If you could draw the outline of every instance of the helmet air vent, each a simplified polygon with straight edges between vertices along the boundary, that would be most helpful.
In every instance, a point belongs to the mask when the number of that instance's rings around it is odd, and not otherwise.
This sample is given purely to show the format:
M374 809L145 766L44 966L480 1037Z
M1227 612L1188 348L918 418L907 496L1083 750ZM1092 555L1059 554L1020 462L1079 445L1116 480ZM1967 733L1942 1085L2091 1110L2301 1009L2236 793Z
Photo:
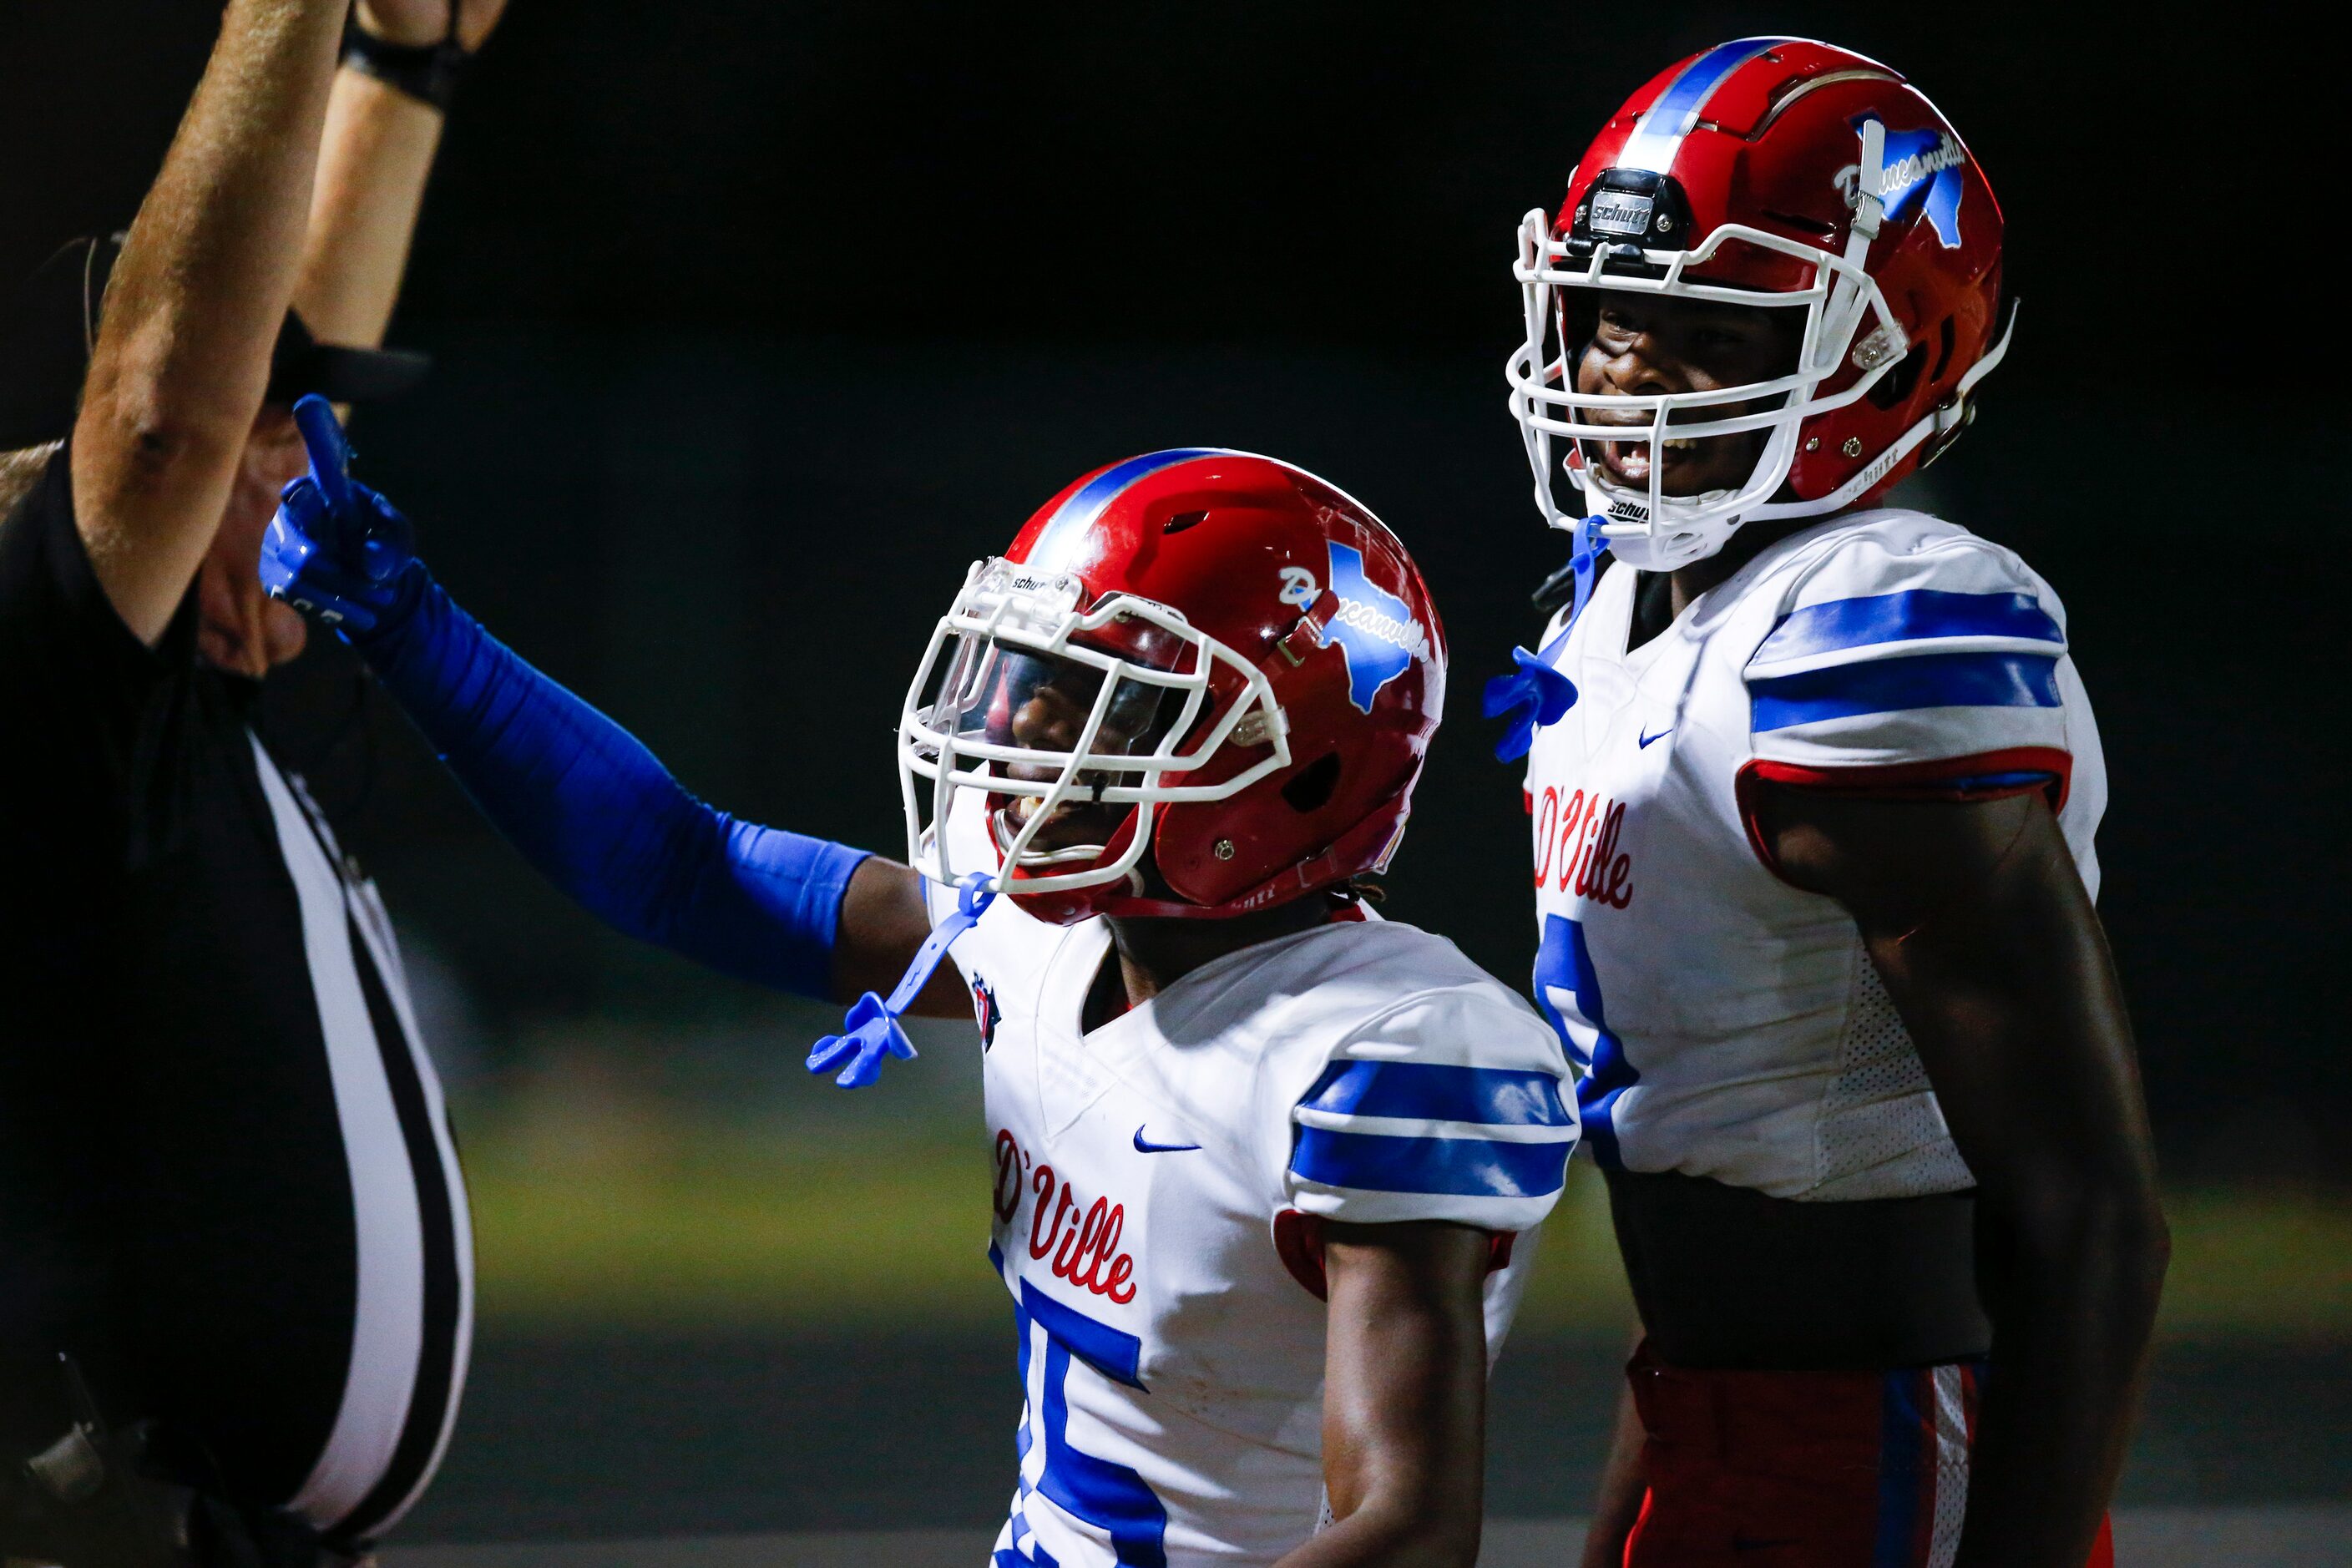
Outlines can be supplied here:
M1932 382L1940 380L1951 358L1956 343L1956 330L1954 319L1947 314L1940 321L1938 330L1940 345L1937 358L1928 378Z
M1341 772L1340 757L1334 752L1326 753L1281 786L1281 793L1286 803L1302 815L1314 812L1328 803L1334 793Z

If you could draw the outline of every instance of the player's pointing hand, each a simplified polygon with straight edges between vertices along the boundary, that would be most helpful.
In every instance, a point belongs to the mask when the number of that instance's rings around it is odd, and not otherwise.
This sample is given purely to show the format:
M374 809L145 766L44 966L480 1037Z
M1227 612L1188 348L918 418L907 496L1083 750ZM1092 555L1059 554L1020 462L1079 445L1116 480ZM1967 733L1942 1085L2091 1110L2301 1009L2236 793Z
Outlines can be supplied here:
M348 442L331 404L321 396L307 395L298 401L292 414L305 447L311 482L321 491L327 507L339 514L349 510L352 496L348 471L352 455Z
M299 401L293 413L309 457L310 474L285 486L279 508L265 536L258 569L264 590L325 625L351 634L366 634L399 618L398 610L421 574L414 555L412 526L383 496L349 478L350 448L330 404L314 395Z

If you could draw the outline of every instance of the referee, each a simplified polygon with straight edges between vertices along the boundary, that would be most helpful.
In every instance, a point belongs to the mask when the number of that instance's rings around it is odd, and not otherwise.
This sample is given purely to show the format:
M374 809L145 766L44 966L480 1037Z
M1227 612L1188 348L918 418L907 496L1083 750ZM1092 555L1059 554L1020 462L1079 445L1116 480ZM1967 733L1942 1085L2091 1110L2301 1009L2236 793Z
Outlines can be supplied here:
M394 391L421 374L422 360L355 348L382 341L451 86L504 0L367 0L346 26L350 0L230 0L215 53L157 180L121 245L81 243L47 268L0 352L0 1559L85 1568L305 1568L358 1558L421 1494L448 1439L465 1373L472 1311L471 1245L461 1173L383 908L307 794L249 724L260 678L301 650L299 620L259 595L255 563L278 488L304 467L289 406L306 391L345 400Z

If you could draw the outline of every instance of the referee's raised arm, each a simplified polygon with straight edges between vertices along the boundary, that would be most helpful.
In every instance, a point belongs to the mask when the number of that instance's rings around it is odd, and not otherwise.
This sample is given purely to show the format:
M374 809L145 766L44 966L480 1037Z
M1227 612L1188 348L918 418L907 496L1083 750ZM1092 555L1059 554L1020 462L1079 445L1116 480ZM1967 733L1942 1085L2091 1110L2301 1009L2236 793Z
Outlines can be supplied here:
M126 626L150 647L163 637L212 542L268 381L271 355L294 289L324 115L349 0L231 0L212 59L115 267L72 440L71 478L75 513L98 582Z
M303 465L292 405L308 395L344 404L396 395L424 374L424 356L380 349L454 80L504 8L491 0L230 0L215 55L128 236L72 242L0 314L0 732L17 742L0 772L0 1558L81 1568L348 1568L395 1526L429 1484L457 1416L473 1318L471 1221L454 1137L383 899L334 826L335 806L274 751L261 687L305 646L300 616L265 597L255 565L281 489Z

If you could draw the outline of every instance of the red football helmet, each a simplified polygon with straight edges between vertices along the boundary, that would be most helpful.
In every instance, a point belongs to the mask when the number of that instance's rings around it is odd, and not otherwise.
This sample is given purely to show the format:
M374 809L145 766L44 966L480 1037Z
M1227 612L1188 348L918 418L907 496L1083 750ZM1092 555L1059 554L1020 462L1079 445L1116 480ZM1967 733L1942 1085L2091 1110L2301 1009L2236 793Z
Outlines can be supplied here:
M1644 85L1610 121L1574 171L1556 220L1532 211L1522 223L1516 274L1524 288L1526 341L1508 366L1513 395L1546 520L1563 529L1593 513L1614 554L1643 569L1667 571L1714 553L1745 521L1824 515L1866 502L1941 452L1972 415L1969 394L2007 349L2008 329L1998 329L2002 218L1980 169L1936 107L1888 67L1822 43L1763 37L1727 43L1680 62ZM1804 310L1801 347L1793 371L1776 379L1697 393L1643 396L1578 394L1573 378L1600 289ZM1628 437L1627 420L1657 453L1666 441L1766 431L1754 471L1739 488L1688 497L1663 493L1664 461L1649 462L1647 494L1616 481L1579 443ZM1564 510L1553 489L1562 468L1584 494ZM1710 419L1707 410L1756 400L1766 409Z
M1065 924L1102 913L1218 918L1266 909L1386 865L1404 830L1412 790L1442 711L1446 659L1444 636L1418 570L1396 538L1360 503L1314 476L1273 459L1220 449L1180 448L1138 457L1076 479L1027 521L1003 556L978 563L935 632L901 713L899 752L911 864L942 884L978 870L1034 916ZM1146 883L1145 852L1160 887Z

